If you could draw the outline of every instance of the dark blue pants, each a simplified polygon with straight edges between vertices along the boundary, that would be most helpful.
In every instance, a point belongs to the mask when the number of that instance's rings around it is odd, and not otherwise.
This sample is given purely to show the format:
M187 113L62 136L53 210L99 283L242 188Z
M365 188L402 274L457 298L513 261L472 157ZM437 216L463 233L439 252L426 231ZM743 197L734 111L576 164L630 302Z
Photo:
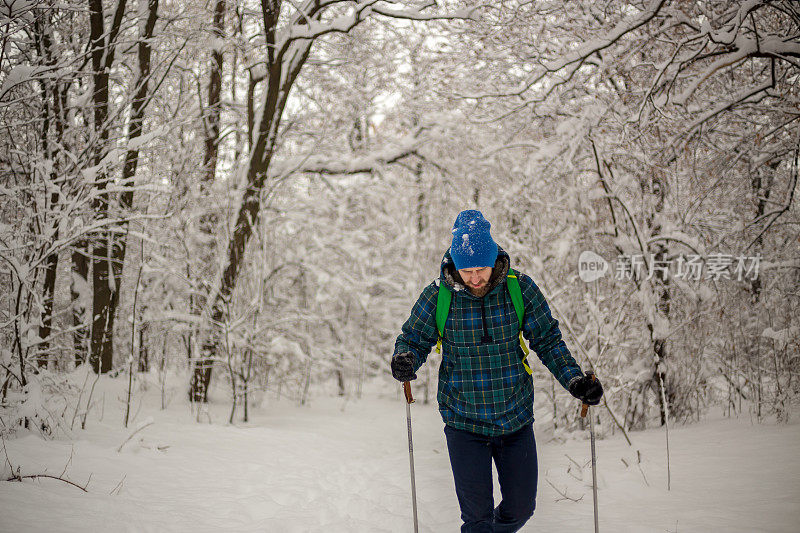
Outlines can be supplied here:
M495 437L489 437L445 426L445 432L457 496L461 511L461 517L464 523L461 528L462 533L509 533L518 531L534 513L538 476L537 455L532 423L511 434ZM492 459L495 463L502 497L501 503L495 508L493 499Z

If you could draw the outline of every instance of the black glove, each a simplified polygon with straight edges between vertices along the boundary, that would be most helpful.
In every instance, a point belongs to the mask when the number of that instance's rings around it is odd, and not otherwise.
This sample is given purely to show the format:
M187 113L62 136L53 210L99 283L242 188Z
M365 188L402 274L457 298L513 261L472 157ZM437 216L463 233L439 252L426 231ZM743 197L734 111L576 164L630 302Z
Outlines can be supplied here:
M569 392L576 398L589 405L598 405L603 394L603 390L602 386L592 372L587 372L587 374L572 382L569 386Z
M392 357L391 364L392 376L397 380L401 382L405 382L413 380L417 378L413 368L413 355L407 352L406 353L396 354Z

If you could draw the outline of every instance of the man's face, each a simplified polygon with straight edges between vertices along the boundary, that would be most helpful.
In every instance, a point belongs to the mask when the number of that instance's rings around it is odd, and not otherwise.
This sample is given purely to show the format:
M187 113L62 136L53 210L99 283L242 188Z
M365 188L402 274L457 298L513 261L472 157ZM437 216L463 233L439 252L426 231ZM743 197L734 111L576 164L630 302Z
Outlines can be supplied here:
M492 273L492 267L482 267L478 268L470 268L458 270L460 276L471 293L477 296L482 296L486 294L488 286L488 283Z

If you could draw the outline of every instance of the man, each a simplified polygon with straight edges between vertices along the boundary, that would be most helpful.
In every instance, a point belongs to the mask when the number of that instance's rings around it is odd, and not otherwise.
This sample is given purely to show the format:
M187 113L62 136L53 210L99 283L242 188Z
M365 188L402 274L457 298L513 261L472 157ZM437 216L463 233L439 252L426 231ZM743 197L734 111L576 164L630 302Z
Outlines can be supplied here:
M442 352L437 395L462 519L461 532L513 532L519 530L534 513L538 474L536 448L533 430L533 382L523 363L518 317L507 285L510 263L509 255L497 246L490 233L490 224L477 209L460 212L454 224L452 244L442 261L439 278L424 289L396 341L391 367L393 377L402 382L413 380L439 336L436 320L436 310L440 283L451 291L451 301L441 340ZM599 382L584 375L564 343L558 326L541 292L529 276L516 272L524 304L523 335L540 359L561 384L575 397L590 405L599 404L603 391ZM501 503L494 508L492 476L492 460L496 466L502 497Z

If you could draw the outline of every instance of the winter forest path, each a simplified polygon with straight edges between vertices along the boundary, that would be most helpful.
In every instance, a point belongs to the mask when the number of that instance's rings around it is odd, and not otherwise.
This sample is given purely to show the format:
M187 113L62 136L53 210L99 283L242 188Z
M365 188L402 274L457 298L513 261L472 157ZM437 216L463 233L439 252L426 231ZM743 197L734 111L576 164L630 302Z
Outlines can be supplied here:
M41 473L60 474L69 461L65 477L83 486L91 474L88 494L59 481L46 479L21 483L0 482L0 531L189 531L346 532L411 532L411 508L405 411L400 394L384 383L383 390L349 402L339 398L315 398L309 407L268 399L262 408L252 409L252 422L228 426L224 399L210 409L212 424L198 423L178 400L165 412L145 400L134 426L125 430L107 400L103 422L90 420L87 431L75 431L75 440L43 440L34 434L5 441L10 461L25 474ZM710 420L671 431L672 490L667 493L663 430L650 430L632 435L642 454L647 486L630 447L618 436L598 441L600 531L618 533L796 532L800 521L800 425L751 424L749 420ZM538 511L523 531L589 533L593 531L589 443L584 434L557 441L544 425L536 428L540 467ZM461 525L437 406L418 403L412 407L420 531L456 532ZM116 452L121 443L149 416L154 421ZM10 477L6 463L2 478ZM106 396L113 397L112 382Z

